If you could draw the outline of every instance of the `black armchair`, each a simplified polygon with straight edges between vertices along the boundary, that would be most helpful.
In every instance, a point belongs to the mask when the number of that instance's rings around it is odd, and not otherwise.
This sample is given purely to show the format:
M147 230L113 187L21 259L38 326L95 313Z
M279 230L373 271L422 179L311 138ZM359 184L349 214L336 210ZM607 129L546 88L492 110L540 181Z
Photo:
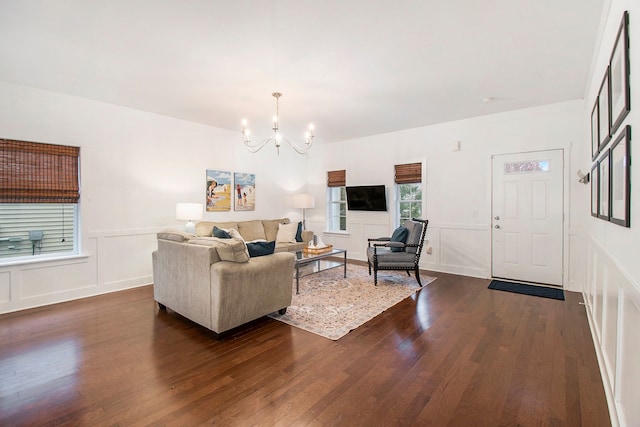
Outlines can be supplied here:
M405 270L409 276L413 269L418 284L422 287L419 275L419 262L425 238L428 222L428 220L414 218L403 223L408 232L408 236L405 243L401 241L392 241L391 237L373 238L368 239L368 244L367 253L369 272L370 276L373 267L374 277L374 285L377 285L377 274L378 270Z

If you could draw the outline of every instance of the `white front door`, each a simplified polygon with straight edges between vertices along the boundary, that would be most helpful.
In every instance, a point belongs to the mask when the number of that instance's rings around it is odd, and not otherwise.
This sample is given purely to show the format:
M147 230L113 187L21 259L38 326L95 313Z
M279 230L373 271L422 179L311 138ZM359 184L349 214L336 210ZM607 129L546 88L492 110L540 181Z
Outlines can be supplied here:
M563 275L563 150L544 151L492 156L493 177L492 182L492 277L562 286Z

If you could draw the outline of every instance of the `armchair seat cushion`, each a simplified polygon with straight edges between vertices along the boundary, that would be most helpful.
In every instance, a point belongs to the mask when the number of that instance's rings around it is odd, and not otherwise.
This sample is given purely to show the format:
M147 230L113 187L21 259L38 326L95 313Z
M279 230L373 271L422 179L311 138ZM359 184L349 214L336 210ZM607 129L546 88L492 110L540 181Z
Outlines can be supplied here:
M397 267L414 268L416 255L411 253L403 252L392 252L393 248L379 247L375 248L370 246L367 250L367 257L370 262L373 262L374 250L377 252L377 264L379 268L390 268Z

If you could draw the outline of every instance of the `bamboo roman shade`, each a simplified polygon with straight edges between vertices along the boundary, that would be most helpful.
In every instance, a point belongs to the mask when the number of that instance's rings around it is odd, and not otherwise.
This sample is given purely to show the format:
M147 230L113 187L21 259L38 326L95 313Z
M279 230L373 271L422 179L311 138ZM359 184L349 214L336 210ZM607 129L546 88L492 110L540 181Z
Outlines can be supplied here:
M327 171L327 187L339 187L346 186L346 170L339 170L335 171Z
M0 203L77 203L79 199L79 181L78 177L79 159L79 147L0 139Z
M421 174L422 168L421 163L411 163L409 164L405 164L395 165L395 183L398 184L418 183L422 182L422 178Z

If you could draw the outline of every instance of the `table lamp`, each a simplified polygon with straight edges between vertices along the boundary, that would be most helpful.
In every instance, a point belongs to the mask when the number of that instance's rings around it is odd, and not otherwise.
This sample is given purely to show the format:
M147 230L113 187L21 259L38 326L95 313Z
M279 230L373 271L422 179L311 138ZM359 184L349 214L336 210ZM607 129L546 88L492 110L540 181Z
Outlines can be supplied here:
M176 203L176 220L186 220L188 221L185 226L185 231L188 233L195 234L195 225L194 220L201 220L203 216L203 204L195 203Z
M303 217L302 226L306 231L306 208L315 208L315 200L313 194L303 193L293 195L293 207L298 208L303 210Z

